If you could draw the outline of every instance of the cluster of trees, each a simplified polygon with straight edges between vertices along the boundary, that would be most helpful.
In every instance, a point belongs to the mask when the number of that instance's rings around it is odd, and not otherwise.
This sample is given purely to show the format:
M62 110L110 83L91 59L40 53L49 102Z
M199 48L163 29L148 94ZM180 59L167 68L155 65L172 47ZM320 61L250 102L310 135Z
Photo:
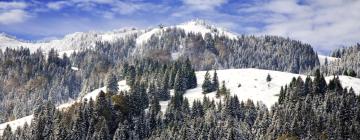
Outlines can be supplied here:
M33 106L40 104L40 100L47 100L51 101L55 104L65 102L69 99L77 97L82 85L82 78L77 71L71 69L71 61L69 57L64 54L61 59L53 49L47 54L47 58L40 50L31 54L29 49L21 48L17 50L7 49L4 52L0 51L0 119L0 123L23 117L32 114Z
M242 35L235 39L230 38L226 36L213 35L209 33L203 35L199 33L187 33L183 30L178 28L165 28L160 34L155 34L148 40L143 45L139 46L134 49L134 57L139 58L152 58L165 61L180 57L189 57L196 70L208 70L215 67L220 68L257 68L281 71L285 71L295 73L305 73L313 69L314 67L319 66L319 61L317 55L310 45L301 43L300 41L295 41L288 38L284 38L275 36L269 36L259 37Z
M246 36L241 36L236 39L231 39L225 36L221 36L208 34L204 35L191 33L185 33L184 30L176 28L165 28L160 37L156 34L150 38L147 42L140 46L136 45L136 34L125 37L112 42L96 42L95 47L88 49L85 47L76 53L68 56L59 56L57 52L53 50L44 55L41 49L31 55L29 49L7 49L0 53L0 79L0 112L0 123L11 120L23 117L32 113L33 104L38 104L38 100L51 100L55 104L66 102L70 99L74 99L98 88L105 86L106 81L105 77L111 73L117 76L118 81L126 78L123 72L125 68L123 64L130 63L134 63L141 58L147 58L159 61L159 63L170 63L175 59L183 59L188 58L193 65L194 69L199 70L210 69L214 67L223 68L238 68L251 67L283 71L287 71L296 73L303 72L314 67L319 63L316 55L310 46L296 41L279 37L269 36L262 37ZM172 80L175 78L177 71L169 71ZM76 66L78 70L70 69ZM159 85L154 82L155 88ZM174 84L170 82L170 87ZM196 85L188 86L192 87Z
M101 42L96 42L96 47L89 49L83 49L77 53L74 53L69 56L65 54L61 56L55 51L51 50L45 54L40 49L31 54L28 48L12 49L7 49L0 51L0 113L0 123L20 118L32 114L35 105L39 104L43 100L51 100L53 104L58 104L66 102L70 99L75 99L84 94L98 88L103 87L106 81L105 76L112 72L116 75L120 75L122 71L122 67L131 53L130 49L135 47L135 43L134 36L129 36L128 38L120 39L113 43ZM118 80L124 77L118 76ZM77 67L74 69L71 67Z
M308 139L358 139L360 133L357 131L360 126L360 96L355 94L352 88L348 89L342 87L339 78L334 76L334 77L327 85L325 80L318 70L313 81L309 76L304 81L300 78L294 78L290 84L281 90L278 104L271 108L271 121L268 125L267 131L265 137L259 135L259 139L268 137L273 138L285 138Z
M211 80L211 74L210 76L209 71L206 71L204 78L203 84L202 85L202 89L204 94L212 92L219 90L219 82L216 70L215 69L213 76Z
M49 101L37 106L31 125L26 125L12 132L10 127L6 128L1 138L5 140L12 139L100 139L108 140L133 139L256 139L356 139L360 137L360 96L356 95L352 89L343 88L338 77L334 77L328 84L318 69L314 75L314 79L307 77L304 81L301 77L295 78L280 91L279 101L269 109L261 103L254 104L251 100L240 102L237 96L227 96L218 102L204 96L203 101L194 100L191 105L188 100L181 95L185 91L179 83L179 76L175 77L174 96L172 96L165 112L161 112L161 107L157 96L150 97L152 93L151 87L139 86L133 86L129 92L118 92L114 95L109 93L100 92L96 100L92 100L80 102L65 110L60 111Z
M195 72L189 59L182 60L182 59L168 63L163 64L158 61L154 61L150 59L146 60L138 60L134 62L134 65L130 65L129 63L126 63L122 66L123 68L122 76L126 81L129 86L136 88L136 83L145 83L149 86L152 91L159 93L155 96L158 96L160 100L166 100L170 99L170 94L169 90L172 89L179 91L184 91L187 89L191 89L197 87L197 81Z
M341 75L341 74L354 77L359 77L360 71L360 48L360 44L356 44L356 45L344 48L334 50L331 55L333 57L340 58L338 59L330 62L327 60L325 61L325 65L321 67L321 69L325 74L330 75Z

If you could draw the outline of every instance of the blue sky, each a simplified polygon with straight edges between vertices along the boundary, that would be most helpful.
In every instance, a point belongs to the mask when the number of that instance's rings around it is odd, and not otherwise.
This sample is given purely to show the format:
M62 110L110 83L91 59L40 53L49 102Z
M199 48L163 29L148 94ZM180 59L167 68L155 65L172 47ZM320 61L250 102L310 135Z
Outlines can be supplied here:
M249 34L262 35L267 34L288 37L310 44L319 51L326 52L334 48L350 45L360 42L360 0L61 0L57 1L35 0L29 0L27 1L0 1L0 32L4 32L22 39L31 40L36 40L58 38L70 33L82 31L105 31L127 27L132 27L143 28L155 26L159 24L170 25L176 24L197 18L204 19L214 24L228 29L239 34Z

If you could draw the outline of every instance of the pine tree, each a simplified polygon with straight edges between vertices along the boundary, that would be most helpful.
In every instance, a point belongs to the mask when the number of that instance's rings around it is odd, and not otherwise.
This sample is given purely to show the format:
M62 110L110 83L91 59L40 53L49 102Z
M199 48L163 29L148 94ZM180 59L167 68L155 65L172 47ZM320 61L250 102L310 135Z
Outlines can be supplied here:
M196 74L194 69L192 69L190 74L189 77L189 89L196 88L197 86L197 81Z
M315 77L313 81L313 92L316 94L324 94L326 90L326 84L327 86L325 79L323 75L321 74L319 69L318 68L315 72Z
M222 81L222 85L220 89L220 95L223 96L228 96L230 93L230 91L226 88L225 81Z
M355 71L351 69L349 71L349 76L354 77L358 76L357 75Z
M174 97L170 100L173 100L173 105L174 103L175 108L180 108L183 100L183 94L185 93L183 80L182 79L182 74L181 70L179 70L176 75L174 86Z
M219 82L216 69L215 68L213 77L212 82L212 88L213 86L212 91L217 91L215 90L219 89Z
M348 75L348 70L345 69L343 73L343 75L348 76L349 74Z
M118 85L119 87L117 79L115 75L111 73L111 75L110 73L107 77L106 85L106 89L107 93L111 94L109 95L114 95L118 93Z
M135 83L136 79L136 74L135 67L133 66L131 66L127 69L129 70L125 73L127 73L126 80L127 85L130 85L128 86L133 87Z
M105 118L101 117L99 120L98 125L96 125L100 127L95 129L99 130L94 133L94 138L98 140L109 140L111 139L109 133L109 131Z
M159 100L166 100L170 99L169 83L169 69L167 69L162 80L161 79L160 87L159 96Z
M182 70L179 69L176 75L175 81L174 84L174 91L180 94L183 94L185 92L186 88L185 86L186 86L184 82L183 74Z
M269 73L266 78L266 82L270 82L272 79L272 78Z
M121 123L119 123L118 128L117 128L113 137L113 140L126 140L130 137L128 137L128 133L127 131L129 130L126 125L124 125Z
M157 123L156 125L157 121L157 116L161 109L161 107L157 98L152 98L151 100L151 104L149 110L150 119L149 117L150 122L149 120L150 129L152 130L156 127Z
M11 129L10 125L8 124L4 130L3 129L3 133L1 139L4 140L13 140L14 139Z
M221 94L219 87L216 91L216 98L218 98L222 95Z
M285 94L286 90L285 92L282 85L281 88L279 96L278 101L279 104L283 104L285 98Z
M67 133L66 135L66 130L62 121L61 122L62 116L60 111L56 111L55 113L54 128L53 127L54 131L53 129L54 133L54 139L57 140L62 140L66 139ZM86 135L86 132L85 133Z
M210 78L211 80L210 75L208 71L205 73L204 79L204 83L203 81L202 87L203 93L206 93L204 94L212 92L212 88L213 90L212 85Z

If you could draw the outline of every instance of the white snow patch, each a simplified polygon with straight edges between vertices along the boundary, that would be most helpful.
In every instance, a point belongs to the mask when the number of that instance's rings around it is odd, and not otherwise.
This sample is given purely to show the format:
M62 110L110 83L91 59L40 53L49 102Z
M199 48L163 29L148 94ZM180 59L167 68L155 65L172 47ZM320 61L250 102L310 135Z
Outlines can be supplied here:
M19 40L14 37L9 36L4 34L0 34L0 49L5 50L6 46L13 49L17 49L21 47L29 48L30 52L34 52L40 49L45 53L53 49L57 50L61 56L65 53L69 55L74 52L79 51L85 49L90 49L94 47L96 42L113 42L121 38L125 38L128 36L135 34L142 33L142 30L128 29L122 30L116 30L108 32L96 32L92 31L88 32L76 32L65 36L61 39L56 39L48 41L38 41L30 42Z
M191 33L200 33L204 38L205 36L205 34L210 33L212 36L217 35L222 36L226 36L230 38L231 39L237 39L238 35L237 34L226 31L224 28L219 28L213 25L210 25L205 22L207 21L201 20L191 20L191 21L183 23L178 25L160 28L161 27L154 28L148 31L145 31L145 33L141 35L137 38L136 43L138 46L143 44L147 42L151 37L153 35L157 35L161 36L162 32L170 28L179 28L184 30L186 34Z
M18 128L16 127L21 127L26 123L30 125L31 121L33 117L33 115L30 115L19 119L17 119L13 121L8 122L1 124L0 125L0 136L1 136L3 132L7 125L10 125L12 130L12 131L16 131L14 130Z
M319 60L320 64L320 65L324 65L325 63L325 59L327 59L328 63L335 62L335 61L339 61L341 59L339 58L333 57L322 55L318 55Z
M180 55L180 52L174 52L172 53L171 54L171 58L174 60L178 59Z
M249 99L253 100L256 104L257 101L264 103L267 107L271 107L274 103L278 101L278 96L276 96L280 91L281 86L285 86L285 85L290 83L293 77L297 78L300 76L304 81L307 75L302 75L276 71L256 69L248 68L250 69L233 69L219 70L217 71L219 80L219 82L225 81L226 87L230 89L231 95L237 95L240 100L245 101ZM202 100L204 96L201 86L204 79L205 71L198 71L196 73L198 85L196 88L185 91L184 97L188 98L190 105L192 104L194 100ZM360 79L346 76L339 76L343 87L347 87L348 88L353 87L354 91L358 94L360 93ZM168 100L160 102L162 112L165 111L169 102ZM211 99L214 99L217 103L220 99L215 98L215 92L204 94ZM271 82L266 82L266 78L269 73L272 78ZM333 78L333 76L328 76L330 77L326 77L326 81L329 82L329 80ZM210 74L213 75L213 71L209 71ZM171 91L171 95L173 95L173 91ZM239 83L241 85L239 88Z
M163 30L159 28L154 28L141 35L136 39L136 45L142 45L142 44L147 42L151 37L153 35L157 33L159 33Z
M72 70L78 71L80 69L77 67L71 67Z

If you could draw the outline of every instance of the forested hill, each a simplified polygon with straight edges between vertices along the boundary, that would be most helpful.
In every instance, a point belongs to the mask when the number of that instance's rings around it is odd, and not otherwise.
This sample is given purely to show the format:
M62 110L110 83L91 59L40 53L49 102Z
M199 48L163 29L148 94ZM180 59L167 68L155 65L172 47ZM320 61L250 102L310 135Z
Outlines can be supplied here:
M29 48L31 52L36 52L37 49L41 49L46 53L52 49L57 50L60 54L83 51L87 49L93 49L100 48L103 50L112 50L112 55L121 59L135 59L150 58L162 61L168 61L172 59L185 58L189 57L196 70L206 70L214 68L222 69L231 68L257 68L298 73L304 73L309 71L320 64L315 52L311 46L298 41L276 36L260 36L260 37L244 35L238 35L207 23L201 20L194 20L173 26L161 26L144 30L134 29L128 29L105 32L89 32L69 34L62 39L54 40L46 42L26 42L18 40L15 38L4 35L0 35L0 48L5 49L6 47L15 48L21 47Z
M291 82L280 89L278 101L270 109L260 103L255 104L252 100L240 101L237 95L232 96L224 81L220 86L216 72L211 77L206 73L202 84L203 94L210 94L207 90L216 91L216 98L203 97L202 101L194 99L192 103L183 95L189 90L196 88L197 82L193 69L188 61L164 65L153 63L139 63L135 66L130 64L124 71L125 78L130 87L130 91L119 91L115 76L110 74L106 83L106 92L100 91L96 99L84 100L74 104L66 110L57 110L51 102L45 101L34 110L34 117L30 124L25 123L22 127L18 127L15 131L8 125L4 130L1 139L5 140L20 139L55 139L88 139L92 140L155 139L167 140L184 139L207 139L214 140L219 139L234 140L281 139L317 139L321 140L330 139L349 139L354 140L360 137L359 129L360 125L360 96L355 94L354 89L343 87L339 77L333 77L328 83L318 69L314 74L314 79L309 76L305 78L293 78ZM161 111L160 101L169 100L166 111ZM269 83L273 80L270 75L262 79ZM174 90L174 95L169 96L170 88ZM144 68L142 71L139 66Z
M350 46L345 48L337 49L332 52L331 56L337 58L336 61L328 61L328 62L324 68L323 66L323 71L327 73L328 74L338 74L349 75L355 77L360 77L360 44L355 44L357 45Z

